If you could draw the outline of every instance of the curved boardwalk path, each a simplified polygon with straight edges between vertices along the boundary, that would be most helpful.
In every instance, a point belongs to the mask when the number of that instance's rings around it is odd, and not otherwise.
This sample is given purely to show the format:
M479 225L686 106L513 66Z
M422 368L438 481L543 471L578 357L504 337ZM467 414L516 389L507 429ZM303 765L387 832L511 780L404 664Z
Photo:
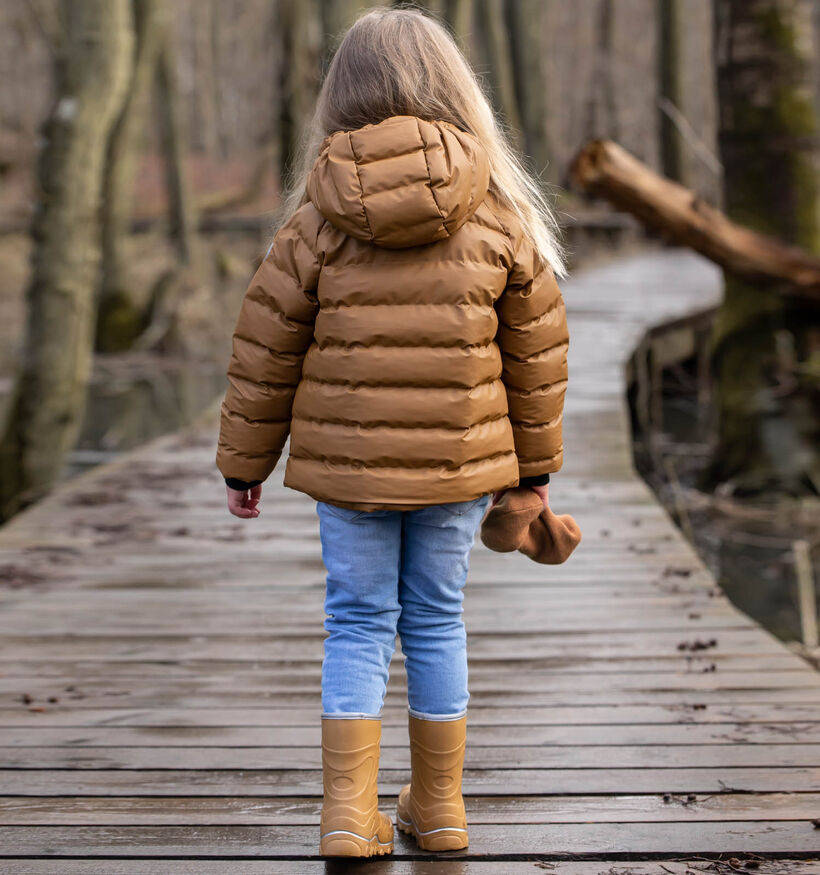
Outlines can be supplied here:
M565 467L552 486L555 507L576 514L586 538L572 561L556 569L475 547L465 603L470 645L472 694L465 782L472 841L468 852L432 861L398 833L394 859L366 865L369 873L445 873L467 875L730 872L703 857L769 855L756 872L820 873L820 832L810 824L820 813L820 677L726 600L700 561L631 467L622 365L648 326L714 305L721 284L716 270L694 255L669 251L646 254L580 274L564 285L572 332ZM314 501L281 485L281 467L269 481L261 519L249 525L226 515L213 459L213 416L196 428L160 441L67 485L0 533L3 573L12 585L0 588L0 872L27 873L308 873L360 871L316 858L321 793L319 700L324 578ZM387 811L408 775L405 693L398 655L385 710L380 790Z

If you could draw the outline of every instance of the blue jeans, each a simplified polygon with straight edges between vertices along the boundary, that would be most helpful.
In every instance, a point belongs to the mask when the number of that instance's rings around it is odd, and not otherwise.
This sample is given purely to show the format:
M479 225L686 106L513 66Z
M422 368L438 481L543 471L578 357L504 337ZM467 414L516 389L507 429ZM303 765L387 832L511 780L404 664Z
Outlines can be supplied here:
M381 715L397 633L405 656L410 714L423 719L455 719L465 715L469 698L465 625L462 619L463 588L468 572L470 552L492 495L486 494L474 500L436 505L410 511L355 511L319 501L317 505L323 559L327 572L325 638L322 677L322 709L324 717L373 718Z

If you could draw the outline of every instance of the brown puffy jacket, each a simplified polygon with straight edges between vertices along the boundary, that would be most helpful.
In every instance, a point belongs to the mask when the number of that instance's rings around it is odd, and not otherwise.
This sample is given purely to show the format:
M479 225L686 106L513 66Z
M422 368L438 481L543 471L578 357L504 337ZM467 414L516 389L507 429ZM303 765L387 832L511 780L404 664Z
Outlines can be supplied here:
M282 227L248 288L236 325L216 461L223 476L248 481L265 480L275 466L291 433L283 484L323 501L355 509L414 509L434 504L464 501L520 483L518 478L558 471L562 463L562 411L567 379L568 334L563 300L551 269L542 265L515 215L490 192L487 152L473 136L444 121L427 122L413 116L395 116L350 132L337 132L326 138L310 175L302 205Z

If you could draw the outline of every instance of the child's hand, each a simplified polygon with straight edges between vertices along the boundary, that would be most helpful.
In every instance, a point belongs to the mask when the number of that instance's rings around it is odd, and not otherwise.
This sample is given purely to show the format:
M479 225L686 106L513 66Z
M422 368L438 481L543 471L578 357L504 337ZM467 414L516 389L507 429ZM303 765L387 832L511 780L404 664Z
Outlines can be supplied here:
M255 518L259 516L260 512L258 506L262 492L262 484L245 491L232 489L226 485L228 511L235 516L246 519Z
M547 508L549 505L549 484L543 484L545 485L532 486L528 487L534 491L541 497L544 508Z
M538 486L530 486L529 488L536 492L542 500L544 507L547 508L549 504L549 484ZM491 501L490 508L492 508L508 490L504 489L494 493Z

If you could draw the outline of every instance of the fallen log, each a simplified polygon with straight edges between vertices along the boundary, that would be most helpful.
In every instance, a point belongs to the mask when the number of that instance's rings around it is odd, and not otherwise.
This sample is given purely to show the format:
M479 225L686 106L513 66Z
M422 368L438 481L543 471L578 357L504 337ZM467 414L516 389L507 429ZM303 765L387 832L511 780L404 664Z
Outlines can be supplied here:
M606 199L619 209L631 213L650 229L660 232L677 243L690 247L746 281L776 286L781 294L820 300L820 258L799 248L739 225L687 188L656 173L616 143L606 140L592 140L575 156L570 169L571 179L581 189Z

